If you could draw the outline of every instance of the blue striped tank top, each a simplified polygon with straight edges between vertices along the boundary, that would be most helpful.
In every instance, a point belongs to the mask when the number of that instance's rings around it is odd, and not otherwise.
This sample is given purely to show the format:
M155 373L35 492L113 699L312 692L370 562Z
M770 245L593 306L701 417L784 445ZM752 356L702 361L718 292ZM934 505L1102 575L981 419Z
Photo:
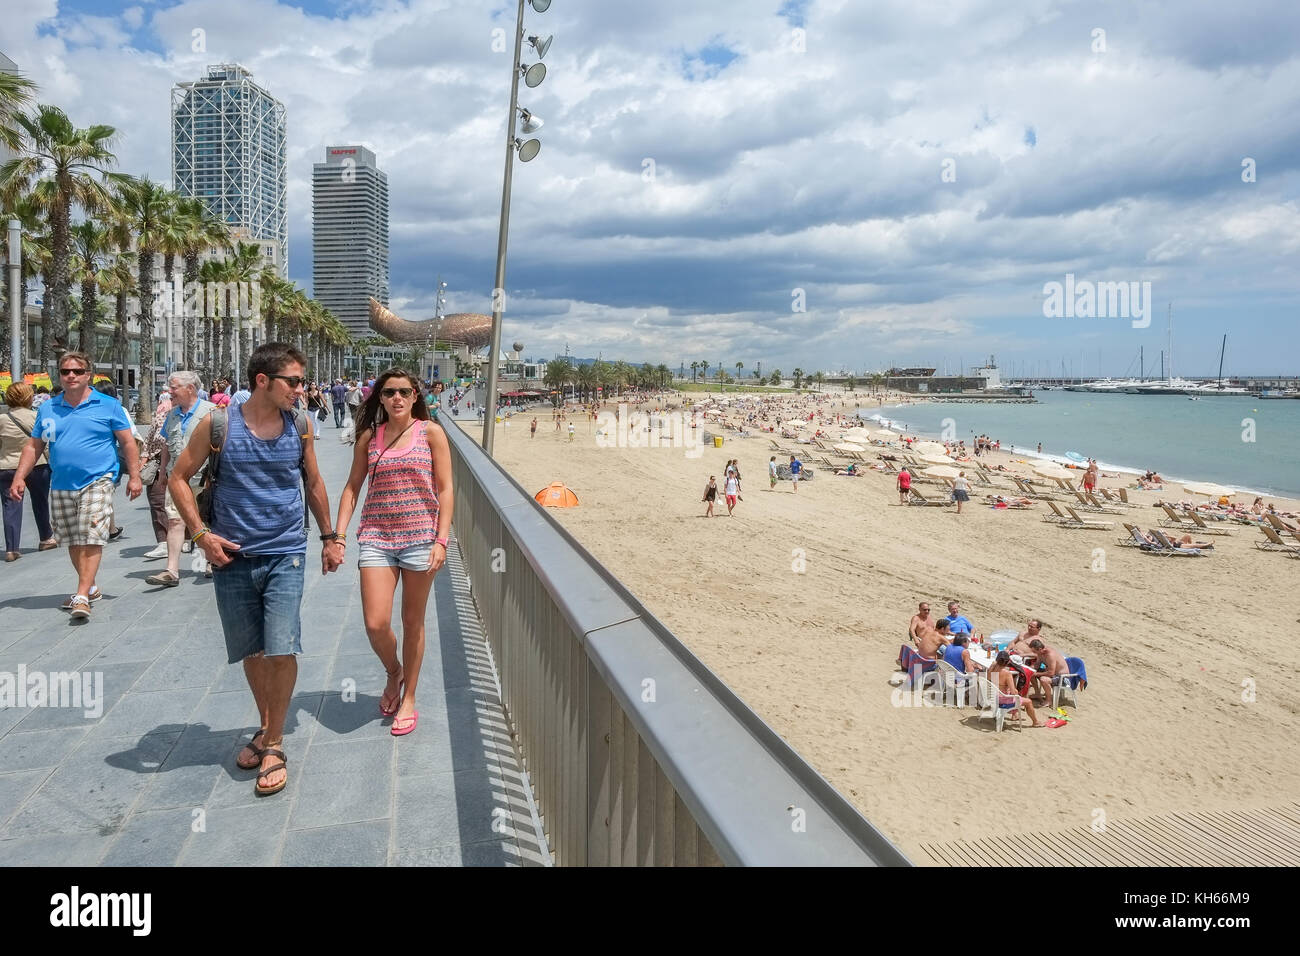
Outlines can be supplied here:
M213 505L212 531L241 546L239 555L256 555L302 553L306 552L307 536L305 527L302 479L299 464L302 454L302 443L289 412L282 412L284 427L278 438L264 440L251 433L244 422L242 404L229 407L227 435L222 451Z

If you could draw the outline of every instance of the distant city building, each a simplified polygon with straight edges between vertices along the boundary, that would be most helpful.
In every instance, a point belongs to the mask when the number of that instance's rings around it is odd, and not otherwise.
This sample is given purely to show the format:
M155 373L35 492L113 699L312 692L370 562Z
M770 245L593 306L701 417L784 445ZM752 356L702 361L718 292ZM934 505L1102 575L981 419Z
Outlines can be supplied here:
M357 338L370 335L370 297L387 306L389 299L389 220L387 175L377 167L375 153L361 146L327 146L324 162L313 164L313 296Z
M237 64L209 65L205 79L176 85L172 91L172 175L174 189L182 196L198 198L243 241L260 243L282 277L288 274L286 119L284 106L252 80L252 74Z

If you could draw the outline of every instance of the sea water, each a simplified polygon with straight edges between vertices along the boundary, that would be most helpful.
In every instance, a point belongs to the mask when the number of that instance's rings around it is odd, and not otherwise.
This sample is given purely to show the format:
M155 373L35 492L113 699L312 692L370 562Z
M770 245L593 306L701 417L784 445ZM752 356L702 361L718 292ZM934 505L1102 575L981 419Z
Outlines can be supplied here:
M1052 391L1036 391L1037 404L947 402L933 401L880 407L864 403L859 417L892 423L892 427L926 437L965 440L969 449L979 433L1001 441L1002 449L1034 456L1041 441L1044 456L1068 463L1069 451L1097 459L1103 471L1158 472L1175 486L1182 481L1212 481L1247 492L1300 498L1300 400L1269 400L1235 396L1204 396L1193 402L1188 396L1160 396Z

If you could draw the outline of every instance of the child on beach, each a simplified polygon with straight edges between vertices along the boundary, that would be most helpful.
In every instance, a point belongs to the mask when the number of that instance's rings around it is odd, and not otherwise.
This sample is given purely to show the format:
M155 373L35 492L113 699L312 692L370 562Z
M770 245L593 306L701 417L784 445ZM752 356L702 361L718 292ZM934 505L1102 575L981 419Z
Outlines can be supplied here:
M717 486L715 476L711 475L703 495L702 501L707 503L707 508L704 517L710 517L714 516L714 504L717 492Z

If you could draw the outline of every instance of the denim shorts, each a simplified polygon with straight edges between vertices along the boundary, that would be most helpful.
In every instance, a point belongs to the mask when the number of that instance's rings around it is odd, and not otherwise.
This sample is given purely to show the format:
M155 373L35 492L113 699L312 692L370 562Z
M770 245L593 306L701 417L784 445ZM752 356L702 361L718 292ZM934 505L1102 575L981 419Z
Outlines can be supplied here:
M358 561L358 568L377 567L398 567L405 570L426 571L430 565L433 542L426 544L417 544L394 550L384 549L372 544L361 543Z
M251 655L264 652L268 657L302 653L300 609L304 586L306 553L290 554L236 556L225 567L213 568L213 581L216 601L226 641L229 663L236 663Z

